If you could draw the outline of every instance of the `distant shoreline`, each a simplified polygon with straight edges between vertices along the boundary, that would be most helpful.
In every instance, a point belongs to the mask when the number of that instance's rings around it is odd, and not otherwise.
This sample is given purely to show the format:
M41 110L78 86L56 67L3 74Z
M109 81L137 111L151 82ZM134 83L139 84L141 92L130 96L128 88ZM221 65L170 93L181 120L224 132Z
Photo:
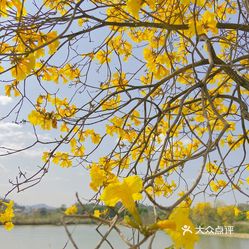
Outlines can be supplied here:
M231 234L203 234L200 236L208 236L219 237L232 238L245 239L249 239L249 233L233 233Z
M53 222L42 222L38 223L40 222L34 223L30 222L26 222L20 223L22 222L17 222L15 223L14 221L14 225L17 226L45 226L43 225L52 226L62 226L64 225L60 222L57 223ZM95 223L90 221L88 222L77 222L79 223L72 222L68 222L67 225L94 225Z

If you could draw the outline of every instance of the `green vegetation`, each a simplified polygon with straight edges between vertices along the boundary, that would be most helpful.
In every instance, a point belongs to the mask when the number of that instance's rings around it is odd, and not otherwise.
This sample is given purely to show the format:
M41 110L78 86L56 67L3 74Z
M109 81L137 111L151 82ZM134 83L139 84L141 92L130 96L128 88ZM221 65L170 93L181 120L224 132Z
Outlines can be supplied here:
M234 232L239 233L249 233L249 223L246 213L249 209L249 205L245 204L241 204L236 207L231 205L219 205L214 207L209 203L199 203L191 209L191 217L195 225L204 227L213 226L211 227L224 226L234 226Z
M193 222L196 226L208 227L209 226L215 227L220 226L234 226L234 232L239 233L249 233L249 221L247 220L246 213L249 209L249 204L242 204L238 205L238 213L235 212L235 207L230 205L218 205L214 207L209 203L197 203L191 210L191 218ZM35 208L28 210L24 207L18 206L14 222L17 225L61 225L63 215L66 208L63 204L60 208L53 209L45 208L46 207L39 208ZM154 220L154 211L152 207L144 205L139 205L138 209L144 223L151 224ZM79 214L93 214L94 210L98 210L102 213L107 207L100 205L85 204L83 208L79 206ZM94 223L94 221L87 219L82 220L80 219L74 219L72 218L68 220L68 223L89 224ZM117 210L114 208L109 210L108 215L109 217L113 217L118 209L117 206ZM159 218L164 219L166 215L163 212L159 211ZM125 212L122 214L122 218L129 213Z
M62 225L62 219L64 215L64 210L65 212L66 208L63 204L60 208L51 208L41 207L35 208L29 207L29 208L16 205L16 207L15 216L13 220L15 225ZM82 221L78 219L76 220L69 220L68 223L72 223L87 224L94 223L90 220L86 220ZM86 205L89 207L90 209L90 205Z
M21 213L16 214L15 218L14 219L14 224L17 225L49 225L47 224L56 225L60 225L61 223L61 219L62 215L60 212L54 211L53 212L49 211L48 213L44 214L43 214L38 211L37 212L33 212L29 214L25 214Z

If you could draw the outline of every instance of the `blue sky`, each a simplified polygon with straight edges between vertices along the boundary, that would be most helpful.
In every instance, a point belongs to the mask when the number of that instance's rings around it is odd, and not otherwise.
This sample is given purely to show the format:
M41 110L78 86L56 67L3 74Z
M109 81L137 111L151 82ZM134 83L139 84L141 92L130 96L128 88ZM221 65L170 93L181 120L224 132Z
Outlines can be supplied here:
M9 198L13 199L18 203L25 205L29 205L41 203L45 203L49 205L57 207L63 204L69 205L75 202L75 194L77 191L82 198L90 198L93 193L89 187L89 176L86 170L79 166L67 169L51 164L49 171L39 184L20 193L12 192L9 196ZM37 170L37 167L42 164L40 159L42 151L44 151L49 148L40 147L36 147L27 151L7 157L0 157L0 190L2 195L11 189L11 184L8 182L15 179L19 172L18 167L22 168L22 172L33 173ZM10 146L16 148L24 147L26 145L30 144L34 137L31 129L28 129L29 126L25 125L19 125L9 122L0 122L0 142L1 146ZM238 202L246 202L246 198L237 192L236 193L235 199L232 193L217 198L231 204ZM14 104L14 99L0 95L0 112L2 113L8 109ZM193 169L185 176L188 182L192 182L194 179L195 168L198 169L198 161L195 161L191 167ZM197 201L211 201L215 200L201 195L197 199ZM44 139L49 139L50 134L45 132L42 135ZM165 199L160 199L160 202L165 203L169 202ZM239 158L240 154L236 154L235 160Z
M88 186L89 178L84 170L80 167L75 167L68 169L63 169L56 165L52 165L48 173L38 185L17 194L16 190L9 195L10 198L21 204L29 204L46 203L53 206L59 206L65 203L69 205L75 201L75 194L77 190L81 196L89 197L90 193ZM40 159L42 151L47 149L36 147L29 150L10 156L0 157L0 191L2 196L11 189L11 184L8 182L15 179L19 172L18 167L21 167L22 172L26 172L29 174L34 173L42 163ZM30 143L34 139L32 131L28 131L25 127L9 122L0 122L0 142L1 146L6 146L16 148L20 148ZM0 110L10 107L12 101L0 95ZM44 133L43 137L50 135Z

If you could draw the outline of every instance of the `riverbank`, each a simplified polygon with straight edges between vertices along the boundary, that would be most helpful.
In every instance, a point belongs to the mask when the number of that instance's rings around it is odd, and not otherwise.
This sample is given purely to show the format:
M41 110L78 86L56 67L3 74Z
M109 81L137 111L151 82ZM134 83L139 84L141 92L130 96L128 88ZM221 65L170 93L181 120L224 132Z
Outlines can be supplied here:
M249 239L249 233L232 233L230 234L204 234L200 236L218 237L230 238L245 239Z
M56 212L52 212L44 214L37 213L25 214L19 213L14 217L13 222L16 226L22 226L29 225L36 226L51 225L58 226L62 226L62 219L64 215L62 212L58 212L54 211ZM87 219L82 220L78 219L68 219L67 222L69 224L94 224L94 223L91 219L87 220Z
M240 206L240 210L242 210L238 216L235 216L234 211L234 207L230 206L213 207L209 204L205 204L199 205L194 206L191 211L191 219L196 227L207 227L230 226L234 228L231 235L227 234L215 235L216 236L231 237L236 238L249 239L249 221L246 217L246 211L244 210L249 210L249 205L245 204ZM14 220L14 224L18 226L21 225L42 226L47 225L62 226L62 219L65 213L66 207L62 206L61 208L52 208L44 205L41 205L30 208L20 207L16 208L15 216ZM152 224L154 221L154 212L151 206L140 205L138 209L144 224ZM88 213L92 214L96 210L102 211L107 208L104 206L94 206L90 204L84 205L84 209L80 206L78 206L79 214ZM90 224L94 224L94 221L90 219L89 220L83 219L76 219L68 217L66 222L69 224L80 224L85 225ZM165 219L165 213L158 211L159 219ZM111 217L115 214L110 211L110 212L109 216Z

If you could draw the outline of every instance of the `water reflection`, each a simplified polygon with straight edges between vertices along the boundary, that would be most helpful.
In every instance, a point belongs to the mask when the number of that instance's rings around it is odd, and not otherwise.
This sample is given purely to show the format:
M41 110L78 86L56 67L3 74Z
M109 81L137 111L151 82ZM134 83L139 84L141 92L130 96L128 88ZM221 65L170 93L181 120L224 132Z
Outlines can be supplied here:
M68 240L63 227L49 226L18 226L11 232L7 232L1 228L0 231L0 248L17 249L64 249L62 248L70 249L74 249ZM248 249L249 240L245 239L241 239L217 237L203 236L195 249ZM82 225L80 226L70 226L70 229L73 233L73 237L81 249L90 249L95 247L100 239L100 235L97 234L93 225ZM171 244L169 238L162 233L158 233L156 237L153 249L163 249ZM109 239L114 248L123 249L127 249L127 247L123 241L114 232L110 234ZM124 234L131 236L129 229L123 229ZM105 242L101 248L102 249L108 249L110 248ZM143 249L147 249L146 244L140 248ZM103 233L106 228L102 228Z

